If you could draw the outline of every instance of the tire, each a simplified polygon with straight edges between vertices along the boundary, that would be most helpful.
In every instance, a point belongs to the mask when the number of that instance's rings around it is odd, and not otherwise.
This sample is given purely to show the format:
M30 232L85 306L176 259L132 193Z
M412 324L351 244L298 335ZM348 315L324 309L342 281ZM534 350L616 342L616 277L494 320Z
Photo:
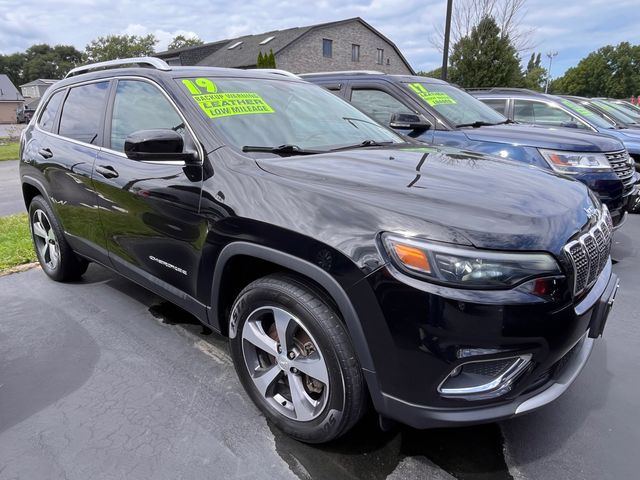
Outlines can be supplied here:
M75 280L82 276L88 268L88 261L77 256L72 250L66 241L61 227L52 209L41 195L33 198L29 206L29 222L32 240L39 262L43 270L51 279L61 282Z
M287 274L274 274L254 281L240 293L232 308L230 330L230 350L239 379L252 400L271 422L293 438L308 443L324 443L337 438L345 433L359 421L365 411L365 390L363 376L345 327L332 306L303 279ZM277 351L286 345L286 350Z

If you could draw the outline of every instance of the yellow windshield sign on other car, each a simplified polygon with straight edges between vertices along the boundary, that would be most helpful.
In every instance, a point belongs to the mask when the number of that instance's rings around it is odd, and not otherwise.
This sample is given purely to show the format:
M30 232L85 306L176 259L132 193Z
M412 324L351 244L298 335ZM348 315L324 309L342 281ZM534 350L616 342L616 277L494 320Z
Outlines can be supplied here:
M416 93L423 100L431 106L435 106L443 104L456 104L455 100L447 94L442 92L432 92L428 90L420 83L412 83L407 86Z
M216 84L210 80L205 78L198 78L193 80L187 79L182 80L182 82L192 95L192 97L209 118L215 118L246 114L256 114L273 113L274 111L258 94L250 92L219 92Z

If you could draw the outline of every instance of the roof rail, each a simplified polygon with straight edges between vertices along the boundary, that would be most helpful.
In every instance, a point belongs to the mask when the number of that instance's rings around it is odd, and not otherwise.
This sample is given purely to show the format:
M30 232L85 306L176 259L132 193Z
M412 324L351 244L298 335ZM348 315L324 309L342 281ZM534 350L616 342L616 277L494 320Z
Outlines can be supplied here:
M127 65L136 65L152 67L158 70L168 71L172 69L164 60L153 57L134 57L130 58L126 58L94 63L74 68L69 71L65 77L66 78L76 75L94 70L105 69Z
M343 71L335 71L315 72L298 75L301 77L319 75L341 74L364 75L373 75L386 74L382 71L370 70L347 70Z
M523 92L537 94L542 93L533 90L524 88L508 87L480 87L476 88L467 88L466 91L475 92L499 93L502 92L515 92L513 93Z
M261 72L268 73L285 76L299 79L300 77L297 75L291 72L285 70L279 69L264 69L258 68L260 69L251 69L254 70L258 70Z

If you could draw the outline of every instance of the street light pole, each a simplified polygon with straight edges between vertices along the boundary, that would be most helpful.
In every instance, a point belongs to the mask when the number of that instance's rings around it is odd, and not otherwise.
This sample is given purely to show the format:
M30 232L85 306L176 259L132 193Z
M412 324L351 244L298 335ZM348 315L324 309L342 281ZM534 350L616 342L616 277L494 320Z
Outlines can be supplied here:
M441 76L442 80L447 80L448 57L449 50L450 32L451 23L452 7L453 0L447 0L447 6L446 19L444 39L443 54L442 66L441 71Z
M558 55L558 51L552 51L554 52L549 52L545 55L549 58L549 66L547 74L547 77L545 85L545 94L546 92L547 94L551 76L551 70L553 58Z

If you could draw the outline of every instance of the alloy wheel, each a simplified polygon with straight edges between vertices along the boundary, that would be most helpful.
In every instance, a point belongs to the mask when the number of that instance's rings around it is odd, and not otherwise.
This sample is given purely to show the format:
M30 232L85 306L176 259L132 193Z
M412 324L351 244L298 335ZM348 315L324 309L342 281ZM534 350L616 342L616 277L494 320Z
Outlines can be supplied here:
M248 317L242 329L242 347L245 363L255 387L268 404L282 415L298 421L310 421L318 417L323 411L327 403L329 391L329 373L323 356L316 342L298 318L280 307L266 306L254 310Z
M45 212L41 208L34 211L31 222L31 227L33 234L34 242L41 259L50 270L54 270L59 265L60 259L60 248L51 223Z

